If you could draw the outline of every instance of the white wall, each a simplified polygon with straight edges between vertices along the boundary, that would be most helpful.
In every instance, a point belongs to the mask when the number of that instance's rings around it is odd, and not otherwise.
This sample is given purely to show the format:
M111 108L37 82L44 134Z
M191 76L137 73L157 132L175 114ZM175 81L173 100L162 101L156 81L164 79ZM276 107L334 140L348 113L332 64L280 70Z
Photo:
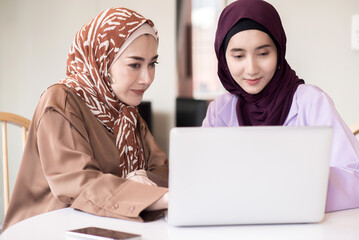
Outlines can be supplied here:
M136 10L146 17L152 19L155 23L160 35L159 57L155 80L152 86L146 93L144 99L151 101L154 115L153 132L158 143L167 153L168 149L168 136L170 128L174 126L174 110L177 85L177 79L175 57L175 0L96 0L63 0L59 1L39 0L0 0L0 111L7 111L19 114L31 119L33 113L41 94L45 89L65 76L67 54L75 34L80 28L101 11L110 7L122 6ZM11 189L13 185L20 159L15 150L13 150L15 159L10 164ZM1 183L0 206L0 225L2 222L3 206L2 187Z

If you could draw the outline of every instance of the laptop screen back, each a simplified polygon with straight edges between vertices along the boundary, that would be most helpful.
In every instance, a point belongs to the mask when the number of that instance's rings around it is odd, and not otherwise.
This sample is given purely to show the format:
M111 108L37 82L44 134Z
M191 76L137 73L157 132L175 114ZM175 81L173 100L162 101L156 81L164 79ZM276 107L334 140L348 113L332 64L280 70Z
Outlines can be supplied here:
M169 171L169 198L168 221L171 225L180 226L203 225L257 224L317 222L323 220L328 180L332 135L332 129L328 127L248 127L226 128L206 128L195 127L191 128L175 128L171 130L170 137Z

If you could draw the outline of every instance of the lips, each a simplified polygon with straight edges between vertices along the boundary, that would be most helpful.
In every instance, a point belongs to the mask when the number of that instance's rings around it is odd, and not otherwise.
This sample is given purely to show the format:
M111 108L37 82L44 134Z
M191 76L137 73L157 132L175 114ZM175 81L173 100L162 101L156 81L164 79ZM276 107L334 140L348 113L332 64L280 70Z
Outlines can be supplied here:
M138 95L143 95L145 91L146 90L133 90L131 91Z
M259 83L261 79L262 78L258 78L254 79L245 79L246 83L250 85L255 85Z

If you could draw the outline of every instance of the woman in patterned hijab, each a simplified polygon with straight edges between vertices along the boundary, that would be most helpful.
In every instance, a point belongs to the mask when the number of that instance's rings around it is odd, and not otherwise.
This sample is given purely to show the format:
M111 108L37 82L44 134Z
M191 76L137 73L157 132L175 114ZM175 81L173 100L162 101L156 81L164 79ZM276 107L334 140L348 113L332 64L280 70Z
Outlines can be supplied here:
M119 171L119 176L124 177L131 171L145 168L145 163L142 147L135 130L137 123L137 110L136 106L130 106L117 98L112 88L112 80L109 74L109 70L118 58L123 52L135 39L144 34L150 34L157 42L158 38L157 32L152 21L145 18L135 12L127 9L117 9L113 8L105 11L86 25L77 33L69 54L67 65L67 78L59 83L64 84L75 90L78 95L84 100L86 104L99 121L110 131L115 135L116 143L120 153L121 159Z
M158 35L152 21L129 9L123 8L111 8L102 12L90 22L81 28L75 37L68 56L66 78L48 88L41 97L32 119L27 142L8 211L3 226L3 230L15 223L27 218L49 211L70 207L101 216L113 217L137 221L143 221L155 219L167 208L168 162L166 155L157 145L146 124L137 111L137 106L141 101L144 93L153 81L157 59Z

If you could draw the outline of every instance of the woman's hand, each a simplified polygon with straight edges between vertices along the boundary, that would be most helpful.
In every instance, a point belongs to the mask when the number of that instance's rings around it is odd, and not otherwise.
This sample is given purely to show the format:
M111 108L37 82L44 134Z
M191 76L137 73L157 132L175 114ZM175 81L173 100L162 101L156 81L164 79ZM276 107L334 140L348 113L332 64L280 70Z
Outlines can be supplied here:
M127 174L126 179L127 179L140 183L146 184L152 186L157 186L157 184L150 180L147 175L145 170L142 169L140 170L133 171Z
M142 170L137 170L129 173L126 177L126 179L127 179L137 182L150 185L153 186L157 186L157 184L150 180L147 175L145 170L141 169ZM148 211L152 211L156 210L167 209L168 207L168 192L166 192L163 196L148 207L145 209Z

